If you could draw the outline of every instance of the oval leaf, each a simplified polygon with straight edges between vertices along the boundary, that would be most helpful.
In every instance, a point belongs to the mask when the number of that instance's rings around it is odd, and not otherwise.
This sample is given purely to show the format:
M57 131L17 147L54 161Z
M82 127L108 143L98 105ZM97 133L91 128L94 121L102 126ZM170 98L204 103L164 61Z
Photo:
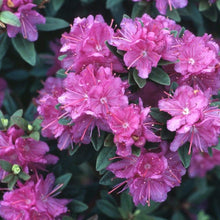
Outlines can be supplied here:
M63 175L58 177L55 182L55 185L58 185L63 184L63 186L59 188L60 189L55 192L59 192L63 190L68 184L72 176L72 174L71 173L67 173Z
M160 68L153 68L151 74L150 72L149 79L150 79L155 82L162 85L170 85L170 79L169 75Z
M36 62L36 53L34 45L34 43L29 41L25 39L20 35L19 34L16 38L12 38L12 43L14 47L16 50L25 61L31 65L34 66Z
M147 81L145 80L147 79L144 79L138 76L138 71L135 69L133 72L133 77L139 88L143 88L145 86Z
M50 17L46 17L46 22L45 24L41 24L37 25L38 29L38 30L43 31L52 31L64 28L69 27L69 23L62 19Z
M0 167L4 170L8 172L11 172L12 168L12 164L5 160L0 160Z
M4 11L0 13L0 21L4 22L3 23L18 27L22 26L21 25L21 24L18 17L16 15L9 11Z
M80 201L73 199L71 203L71 209L74 213L78 213L83 212L88 209L88 206L84 203Z
M189 142L186 143L178 149L178 153L184 167L187 168L189 167L192 155L192 152L190 155L188 154L189 150L189 146L190 146Z
M101 170L106 168L111 162L110 162L109 158L112 158L115 154L115 147L104 147L100 152L97 158L96 165L96 169L97 171L101 171Z

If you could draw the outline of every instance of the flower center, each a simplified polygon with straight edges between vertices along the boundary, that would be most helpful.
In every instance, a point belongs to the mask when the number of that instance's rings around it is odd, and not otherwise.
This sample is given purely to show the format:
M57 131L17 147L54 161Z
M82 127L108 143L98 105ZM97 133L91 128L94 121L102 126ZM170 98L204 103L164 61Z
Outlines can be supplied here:
M102 97L100 100L101 104L103 104L107 103L107 101L106 97Z
M188 63L192 65L196 64L195 63L195 60L193 58L189 58Z
M147 52L146 51L142 51L142 56L145 57L147 56Z
M96 45L96 49L97 51L101 51L102 50L102 46L100 45Z
M129 125L126 121L125 123L123 123L122 127L125 128L125 129L129 127Z
M188 107L187 107L183 109L183 112L182 110L183 115L188 115L190 112Z
M147 165L146 163L144 167L147 171L148 170L151 168L151 164L147 163Z

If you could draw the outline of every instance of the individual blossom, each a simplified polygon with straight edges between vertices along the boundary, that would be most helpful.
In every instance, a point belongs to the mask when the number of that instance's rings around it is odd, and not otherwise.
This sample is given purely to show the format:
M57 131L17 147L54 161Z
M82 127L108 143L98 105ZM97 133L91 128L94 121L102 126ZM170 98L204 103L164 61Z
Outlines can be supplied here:
M139 106L132 104L126 107L114 108L111 109L108 120L109 125L114 135L114 141L117 147L116 153L121 156L126 156L131 155L132 151L132 144L142 149L147 141L152 142L160 142L160 138L151 130L154 123L149 114L151 108L147 107L144 109L143 104L141 99L139 99Z
M55 181L55 178L53 174L48 174L46 178L44 179L41 177L36 180L37 181L32 180L32 179L23 184L18 182L18 188L17 188L10 192L6 192L3 197L3 199L0 203L0 216L7 220L15 219L19 220L40 219L45 219L52 220L61 215L62 214L67 212L67 208L66 206L70 201L66 199L60 199L54 198L53 194L56 192L56 188L52 189Z
M138 71L138 75L142 78L148 78L149 75L152 69L152 67L156 67L158 63L161 58L172 61L176 60L176 57L172 55L172 53L168 52L172 46L174 42L169 30L164 27L165 23L160 19L153 19L145 13L141 18L137 18L133 21L132 19L127 18L123 18L121 25L121 29L117 30L117 33L110 42L113 45L117 47L117 49L125 51L124 57L124 61L128 69L135 67Z
M15 13L14 14L19 18L21 25L20 27L13 26L11 25L7 25L7 32L9 37L13 38L19 33L21 33L25 39L29 40L30 41L36 41L38 37L38 32L36 26L36 24L42 24L46 22L46 19L36 11L31 9L37 5L31 3L27 3L27 4L19 6L19 7Z
M116 162L109 165L107 169L114 173L116 177L127 179L121 184L126 183L126 186L123 188L129 188L130 194L132 195L135 205L141 204L143 205L147 204L150 205L150 200L158 202L162 202L166 200L168 192L174 187L180 185L181 181L181 176L185 175L185 170L180 161L177 153L173 153L169 151L166 143L162 143L163 147L162 146L163 150L159 152L149 152L145 150L141 152L141 154L139 157L134 155L123 158Z
M209 171L215 167L216 166L220 165L220 151L214 148L212 148L212 156L210 155L206 152L202 152L196 149L193 151L191 160L190 165L188 171L190 177L204 177L208 171Z
M113 29L105 23L104 18L100 15L98 15L94 18L91 14L86 18L75 18L73 25L69 33L65 33L62 35L61 42L62 46L60 50L62 53L67 55L61 62L64 69L68 72L68 71L81 72L87 65L91 64L96 65L97 68L101 66L110 67L114 70L120 72L124 72L123 66L116 56L113 55L104 42L111 39L114 33Z

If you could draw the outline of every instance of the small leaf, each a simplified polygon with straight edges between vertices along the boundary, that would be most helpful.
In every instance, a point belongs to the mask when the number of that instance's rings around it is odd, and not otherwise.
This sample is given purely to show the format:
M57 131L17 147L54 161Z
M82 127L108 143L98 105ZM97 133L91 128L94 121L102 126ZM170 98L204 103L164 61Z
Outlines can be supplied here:
M25 181L29 180L31 177L31 176L24 172L20 172L18 175L19 178Z
M6 33L4 34L5 33L1 34L0 35L0 52L1 50L0 56L0 60L2 60L2 59L5 55L8 49L9 45L9 41Z
M102 176L102 177L99 182L99 184L107 186L114 186L122 182L124 180L115 177L115 176L112 172L108 171Z
M220 0L217 0L216 3L216 5L219 11L220 11Z
M104 141L104 146L106 147L110 147L115 146L113 139L114 141L114 135L112 134L108 134Z
M182 213L178 211L176 211L172 216L171 220L186 220Z
M122 193L120 201L120 208L119 210L122 215L124 218L128 219L133 210L134 205L133 204L132 198L127 192L123 192L125 193Z
M42 120L38 118L36 118L33 122L32 127L33 125L33 129L34 131L38 131L42 128L41 127Z
M96 151L99 151L103 145L104 143L105 136L105 132L101 130L100 131L99 133L97 128L93 130L92 135L91 141L93 146Z
M59 78L66 78L67 76L67 74L66 74L64 69L59 69L56 73L56 77Z
M201 12L206 10L209 9L210 6L207 0L203 0L199 2L199 11L201 11Z
M25 131L27 130L28 122L24 119L20 117L16 116L12 116L10 119L10 126L16 125Z
M25 61L31 65L34 66L36 62L36 53L34 45L34 43L29 41L25 39L20 35L16 36L18 37L12 38L12 43L14 47L16 50Z
M150 115L156 120L161 123L166 123L167 121L167 120L171 119L171 116L167 113L159 110L161 109L157 108L153 107L155 108L151 108L150 111Z
M211 21L214 22L216 22L218 18L218 12L216 8L212 6L213 7L211 7L207 10L202 13L203 15Z
M3 23L18 27L22 26L21 25L21 24L18 17L16 15L9 11L4 11L0 12L0 21L4 22Z
M123 58L123 56L122 55L118 53L117 47L113 46L108 43L108 41L105 41L105 43L108 48L113 54L119 58Z
M64 125L69 125L71 123L72 119L69 117L62 117L64 118L60 118L58 121L59 124Z
M52 3L54 10L57 11L60 9L63 4L65 0L53 0Z
M12 164L5 160L0 160L0 165L2 169L8 172L11 172L12 170Z
M133 20L134 18L138 17L141 17L144 13L148 13L148 15L151 9L151 3L149 2L144 1L140 1L136 3L134 3L134 7L133 5L131 16Z
M147 80L146 82L146 79L144 79L138 76L138 72L135 68L133 72L133 77L139 88L143 88L146 84Z
M97 171L101 171L101 170L106 168L111 162L109 159L113 157L114 157L115 153L115 147L103 147L99 154L98 154L96 162L96 169Z
M166 15L171 19L175 20L176 22L180 22L181 20L181 18L177 10L173 8L172 7L172 11L169 10L169 6L167 9L167 11Z
M38 30L43 31L52 31L62 29L68 27L69 27L69 23L64 20L59 18L47 17L46 18L46 23L44 24L39 24L37 25L38 29Z
M149 76L149 80L150 79L155 82L162 85L170 85L170 79L169 75L160 68L153 68Z
M59 62L60 61L62 61L66 56L67 58L67 54L65 54L58 57Z
M16 111L17 107L17 106L14 100L11 96L8 90L5 92L4 102L3 100L3 105L9 115L11 115Z
M61 186L58 191L55 192L59 192L63 190L68 184L72 176L72 174L71 173L67 173L63 175L58 177L55 182L55 185L59 185L62 184L62 188Z
M124 1L122 0L107 0L106 3L106 8L109 9L113 8L118 4Z
M16 111L11 117L22 117L23 113L23 109L20 109Z
M178 149L178 153L184 167L187 168L189 167L192 155L192 151L190 155L188 154L189 150L190 144L191 143L187 142Z
M11 191L14 187L14 186L16 183L18 179L18 176L16 175L14 175L10 182L8 183L8 187Z
M84 203L80 201L73 199L71 203L71 211L75 213L79 213L83 212L88 209L88 206Z
M179 33L179 38L182 38L186 29L184 28L186 27L182 27Z
M40 139L40 133L37 131L32 132L29 136L31 138L37 141L41 140Z
M3 183L8 183L12 181L14 177L14 174L11 173L7 175L4 177L5 178L0 181Z
M100 211L104 214L111 218L115 219L119 219L120 218L120 214L116 206L115 206L110 202L107 200L102 199L97 201L97 206Z

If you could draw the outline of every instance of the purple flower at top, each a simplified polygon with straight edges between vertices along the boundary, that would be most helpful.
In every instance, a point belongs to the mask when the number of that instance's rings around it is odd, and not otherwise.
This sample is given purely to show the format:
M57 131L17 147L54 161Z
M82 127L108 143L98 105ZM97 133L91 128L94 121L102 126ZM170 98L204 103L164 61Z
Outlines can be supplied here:
M171 12L172 10L172 8L178 9L176 8L182 8L186 7L187 3L188 5L188 0L156 0L156 7L161 14L165 15L167 10L167 8L168 6Z
M129 188L130 193L136 206L140 203L143 205L147 204L150 205L150 200L158 202L162 202L166 200L168 192L174 187L180 185L181 181L181 176L185 175L185 170L180 161L177 153L170 152L168 149L168 144L164 142L161 143L162 151L158 153L154 152L148 152L145 150L142 151L140 156L138 157L134 155L122 158L121 160L113 163L109 165L107 169L114 173L116 177L127 179L121 184L126 183L124 189Z
M215 166L220 165L220 151L214 148L212 148L213 155L211 157L208 153L204 152L200 152L199 150L195 149L192 154L191 162L188 171L190 177L204 177L208 171L214 168Z
M6 220L10 220L14 219L19 220L42 219L53 220L62 214L67 212L67 208L66 205L71 201L66 199L58 199L54 198L53 193L57 191L52 189L55 181L55 178L53 174L48 174L45 180L41 177L35 181L31 180L28 181L24 184L18 183L19 188L13 190L13 191L5 193L1 202L0 200L0 216Z
M12 38L16 36L18 33L22 33L22 34L24 38L29 40L30 41L36 41L38 37L38 32L36 26L36 24L41 24L46 22L46 21L45 17L44 17L37 12L31 9L37 5L30 3L27 4L23 5L22 5L18 8L17 12L13 13L19 18L21 25L22 26L18 27L9 25L7 26L7 30L8 36Z

